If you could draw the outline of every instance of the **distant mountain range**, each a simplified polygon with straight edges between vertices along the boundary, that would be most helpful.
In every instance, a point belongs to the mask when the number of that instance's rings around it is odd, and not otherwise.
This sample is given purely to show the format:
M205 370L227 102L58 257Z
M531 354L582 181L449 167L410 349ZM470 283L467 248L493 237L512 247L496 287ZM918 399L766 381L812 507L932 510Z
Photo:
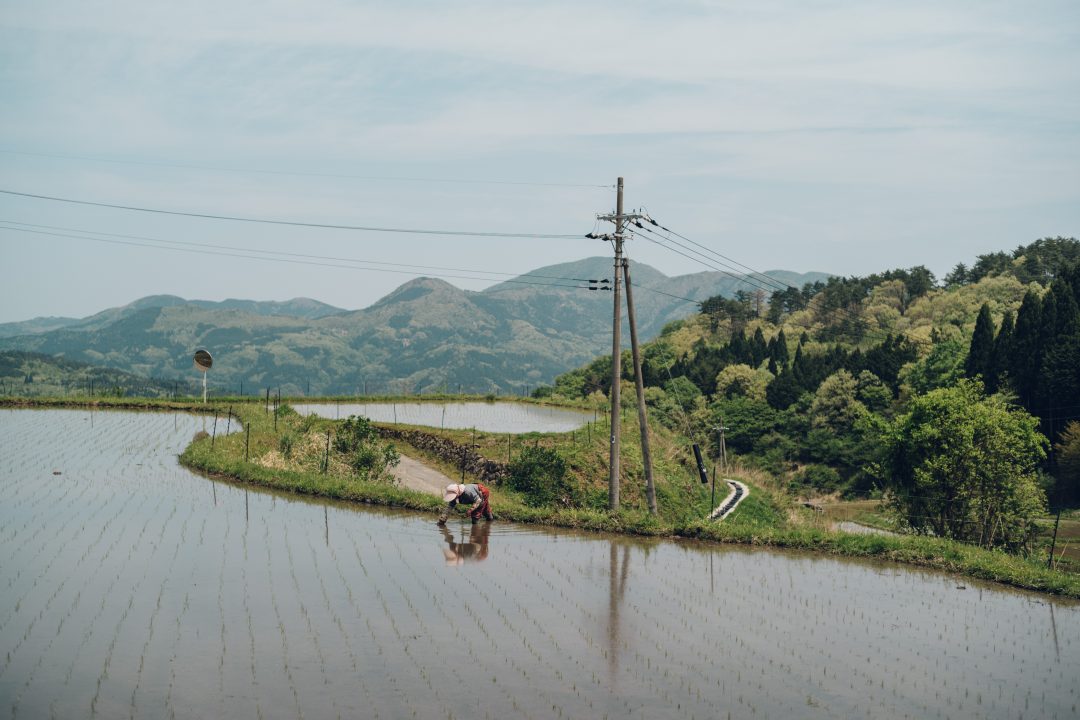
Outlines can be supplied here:
M172 295L152 296L84 318L37 318L23 322L0 324L0 349L40 353L156 378L192 380L198 376L190 358L197 348L207 348L215 358L209 384L216 394L254 393L271 386L285 394L407 393L434 390L514 393L552 381L555 376L610 350L612 293L591 291L560 278L610 278L612 259L598 257L545 267L479 292L463 291L439 279L422 278L409 281L365 310L348 311L305 298L282 302L186 300ZM655 337L666 323L695 312L697 301L751 287L740 278L713 271L669 278L648 265L633 265L635 307L642 341ZM767 275L795 287L829 277L825 274L769 271Z
M173 295L155 295L142 298L122 307L108 309L86 318L42 317L20 322L0 323L0 339L10 337L42 333L60 329L98 330L135 311L150 308L160 308L188 306L214 310L239 310L262 316L286 316L310 319L316 319L347 311L311 299L299 298L283 302L228 299L220 302L199 300L189 300Z

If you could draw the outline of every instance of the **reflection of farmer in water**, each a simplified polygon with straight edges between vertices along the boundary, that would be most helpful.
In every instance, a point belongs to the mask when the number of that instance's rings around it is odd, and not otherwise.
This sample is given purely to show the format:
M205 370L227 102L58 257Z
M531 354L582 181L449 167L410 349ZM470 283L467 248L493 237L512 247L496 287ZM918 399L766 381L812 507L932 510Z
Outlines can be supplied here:
M444 494L444 499L447 503L440 515L438 522L441 526L446 523L450 510L460 503L470 505L468 513L473 523L477 523L481 516L490 521L494 519L489 502L489 489L482 484L451 484L446 487Z
M467 543L464 541L458 542L444 524L441 528L443 535L448 547L443 549L444 556L448 565L461 565L468 561L481 561L487 558L488 550L488 538L491 526L487 523L472 525Z

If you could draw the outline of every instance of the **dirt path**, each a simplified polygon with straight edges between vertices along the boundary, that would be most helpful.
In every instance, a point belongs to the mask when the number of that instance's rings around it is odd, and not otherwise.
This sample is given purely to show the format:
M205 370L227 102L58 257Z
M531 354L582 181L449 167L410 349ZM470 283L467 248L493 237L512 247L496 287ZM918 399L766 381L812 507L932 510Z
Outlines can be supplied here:
M405 455L400 455L400 462L391 471L402 487L417 491L435 495L442 495L444 488L449 484L456 481L439 471L426 465L415 459Z

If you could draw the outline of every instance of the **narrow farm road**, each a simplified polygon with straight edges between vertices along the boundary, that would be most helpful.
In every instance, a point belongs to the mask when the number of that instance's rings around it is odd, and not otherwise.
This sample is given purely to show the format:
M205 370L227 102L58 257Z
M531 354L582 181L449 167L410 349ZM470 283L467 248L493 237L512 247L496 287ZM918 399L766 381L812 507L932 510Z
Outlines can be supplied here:
M402 487L421 492L437 495L442 495L444 488L449 484L455 481L440 471L430 467L411 457L404 455L400 455L400 460L397 466L391 469L391 473L398 481Z

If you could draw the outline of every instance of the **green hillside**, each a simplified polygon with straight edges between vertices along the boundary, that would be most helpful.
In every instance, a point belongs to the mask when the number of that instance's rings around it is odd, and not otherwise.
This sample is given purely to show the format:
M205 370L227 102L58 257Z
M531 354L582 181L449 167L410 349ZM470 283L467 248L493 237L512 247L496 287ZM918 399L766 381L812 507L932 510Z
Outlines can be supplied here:
M26 397L45 396L54 397L75 394L101 396L134 396L160 398L175 395L192 395L201 391L201 385L190 379L183 382L150 378L127 372L46 355L16 351L2 351L0 355L0 395Z
M982 255L970 269L960 264L941 284L923 266L860 277L832 278L772 292L765 304L748 292L705 300L699 313L666 326L659 337L644 345L642 373L650 418L686 435L717 457L722 426L726 449L735 464L768 473L793 495L806 500L839 496L887 498L898 513L893 520L917 531L1027 550L1040 530L1035 521L1048 505L1080 503L1080 242L1068 237L1040 240L1011 252ZM604 354L583 367L558 377L553 388L539 393L576 399L609 393L611 360ZM631 359L625 352L622 361L623 406L635 405ZM1006 529L1016 526L1023 531L1011 536Z
M0 350L35 352L150 377L187 382L199 380L190 360L195 348L208 348L216 360L209 377L212 394L253 394L271 386L288 395L347 394L406 394L433 391L520 394L553 380L556 375L589 360L610 343L610 294L552 278L601 278L611 274L610 258L594 258L540 269L519 278L520 283L503 283L482 292L466 292L438 279L413 279L365 310L345 311L308 300L274 303L186 301L169 295L147 298L50 330L32 321L19 326L41 330L0 339ZM645 265L635 266L638 313L644 337L653 337L667 321L693 313L698 299L733 292L737 279L715 272L670 279ZM817 273L796 278L815 280L827 277Z

